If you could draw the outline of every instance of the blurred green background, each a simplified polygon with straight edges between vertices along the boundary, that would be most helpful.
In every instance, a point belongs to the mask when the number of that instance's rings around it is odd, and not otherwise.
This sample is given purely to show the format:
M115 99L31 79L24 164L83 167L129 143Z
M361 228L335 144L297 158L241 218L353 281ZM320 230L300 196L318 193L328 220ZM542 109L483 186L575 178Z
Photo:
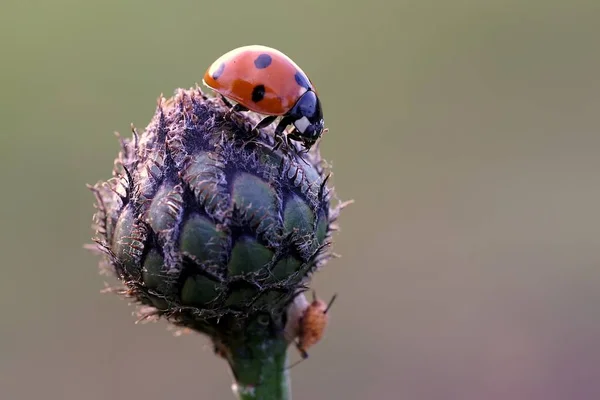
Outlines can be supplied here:
M195 335L173 338L165 323L134 326L133 309L116 296L100 294L104 278L97 274L97 258L81 249L89 240L93 198L84 185L108 178L118 149L114 129L127 135L130 122L143 129L153 114L157 95L199 83L207 66L222 53L244 44L265 44L282 50L302 66L319 89L329 131L322 143L322 154L333 164L339 197L357 201L343 213L335 250L344 256L331 262L312 282L323 298L339 292L326 339L312 350L310 359L292 370L295 399L600 399L600 311L600 173L600 1L340 1L145 1L2 0L0 4L0 123L0 247L2 275L0 282L0 399L232 399L227 365L213 355L206 339Z

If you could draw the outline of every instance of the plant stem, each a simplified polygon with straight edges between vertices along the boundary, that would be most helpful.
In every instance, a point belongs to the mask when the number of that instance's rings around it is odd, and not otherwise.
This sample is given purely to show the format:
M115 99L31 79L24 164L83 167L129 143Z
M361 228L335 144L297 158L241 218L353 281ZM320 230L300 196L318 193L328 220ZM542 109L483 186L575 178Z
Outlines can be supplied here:
M288 343L282 334L274 334L273 330L257 324L251 324L245 331L244 335L230 345L229 363L235 380L232 389L240 400L291 400L290 381L286 363Z

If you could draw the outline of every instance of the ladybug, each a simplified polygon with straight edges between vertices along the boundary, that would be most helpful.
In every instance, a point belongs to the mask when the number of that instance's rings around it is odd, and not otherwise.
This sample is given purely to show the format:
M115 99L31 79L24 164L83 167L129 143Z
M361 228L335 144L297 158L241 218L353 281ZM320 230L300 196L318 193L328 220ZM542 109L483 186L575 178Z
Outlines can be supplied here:
M299 322L298 340L296 346L302 357L304 359L308 358L307 349L321 340L324 335L325 329L328 323L328 317L327 313L334 301L337 295L334 295L328 304L316 297L316 294L313 290L313 301L305 310Z
M251 45L237 48L221 56L207 70L203 79L204 84L220 94L228 104L227 99L237 102L233 108L237 111L252 111L267 116L256 125L255 129L261 129L273 123L278 117L282 117L275 129L275 137L278 142L276 148L283 142L282 134L289 125L293 125L293 130L286 135L286 140L301 141L307 152L323 133L324 127L322 107L314 86L307 76L294 61L278 50L260 45Z

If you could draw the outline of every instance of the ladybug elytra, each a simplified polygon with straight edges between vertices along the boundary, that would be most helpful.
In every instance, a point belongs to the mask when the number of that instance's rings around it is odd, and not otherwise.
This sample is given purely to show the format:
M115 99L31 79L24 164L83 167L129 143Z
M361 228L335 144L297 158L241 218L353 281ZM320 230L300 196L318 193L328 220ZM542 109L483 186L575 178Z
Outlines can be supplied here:
M260 129L272 124L278 117L282 117L275 129L275 138L281 143L282 135L289 124L294 126L293 130L286 135L287 140L300 141L307 150L316 142L323 133L324 127L322 107L313 84L297 64L280 51L266 46L252 45L237 48L221 56L206 70L203 83L225 98L236 102L234 108L238 111L252 111L266 116L257 124L256 129Z

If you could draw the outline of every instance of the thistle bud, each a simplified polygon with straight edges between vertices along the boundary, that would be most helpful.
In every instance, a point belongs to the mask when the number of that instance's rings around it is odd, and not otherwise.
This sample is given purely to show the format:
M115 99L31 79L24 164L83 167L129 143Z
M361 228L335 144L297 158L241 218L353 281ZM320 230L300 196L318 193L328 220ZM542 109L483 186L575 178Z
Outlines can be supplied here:
M133 138L121 140L121 151L116 161L112 179L97 184L91 188L95 195L97 211L94 217L96 249L102 253L102 266L113 271L126 287L124 293L136 299L154 315L164 317L175 324L209 335L225 357L239 347L235 345L257 325L274 337L283 333L286 322L286 309L298 294L306 289L311 273L323 266L332 254L329 247L341 204L331 205L333 190L328 185L328 171L316 145L306 154L291 143L273 151L275 143L272 130L252 131L258 117L251 113L231 112L220 99L206 97L199 89L180 90L170 99L159 98L155 116L142 134L133 131Z

